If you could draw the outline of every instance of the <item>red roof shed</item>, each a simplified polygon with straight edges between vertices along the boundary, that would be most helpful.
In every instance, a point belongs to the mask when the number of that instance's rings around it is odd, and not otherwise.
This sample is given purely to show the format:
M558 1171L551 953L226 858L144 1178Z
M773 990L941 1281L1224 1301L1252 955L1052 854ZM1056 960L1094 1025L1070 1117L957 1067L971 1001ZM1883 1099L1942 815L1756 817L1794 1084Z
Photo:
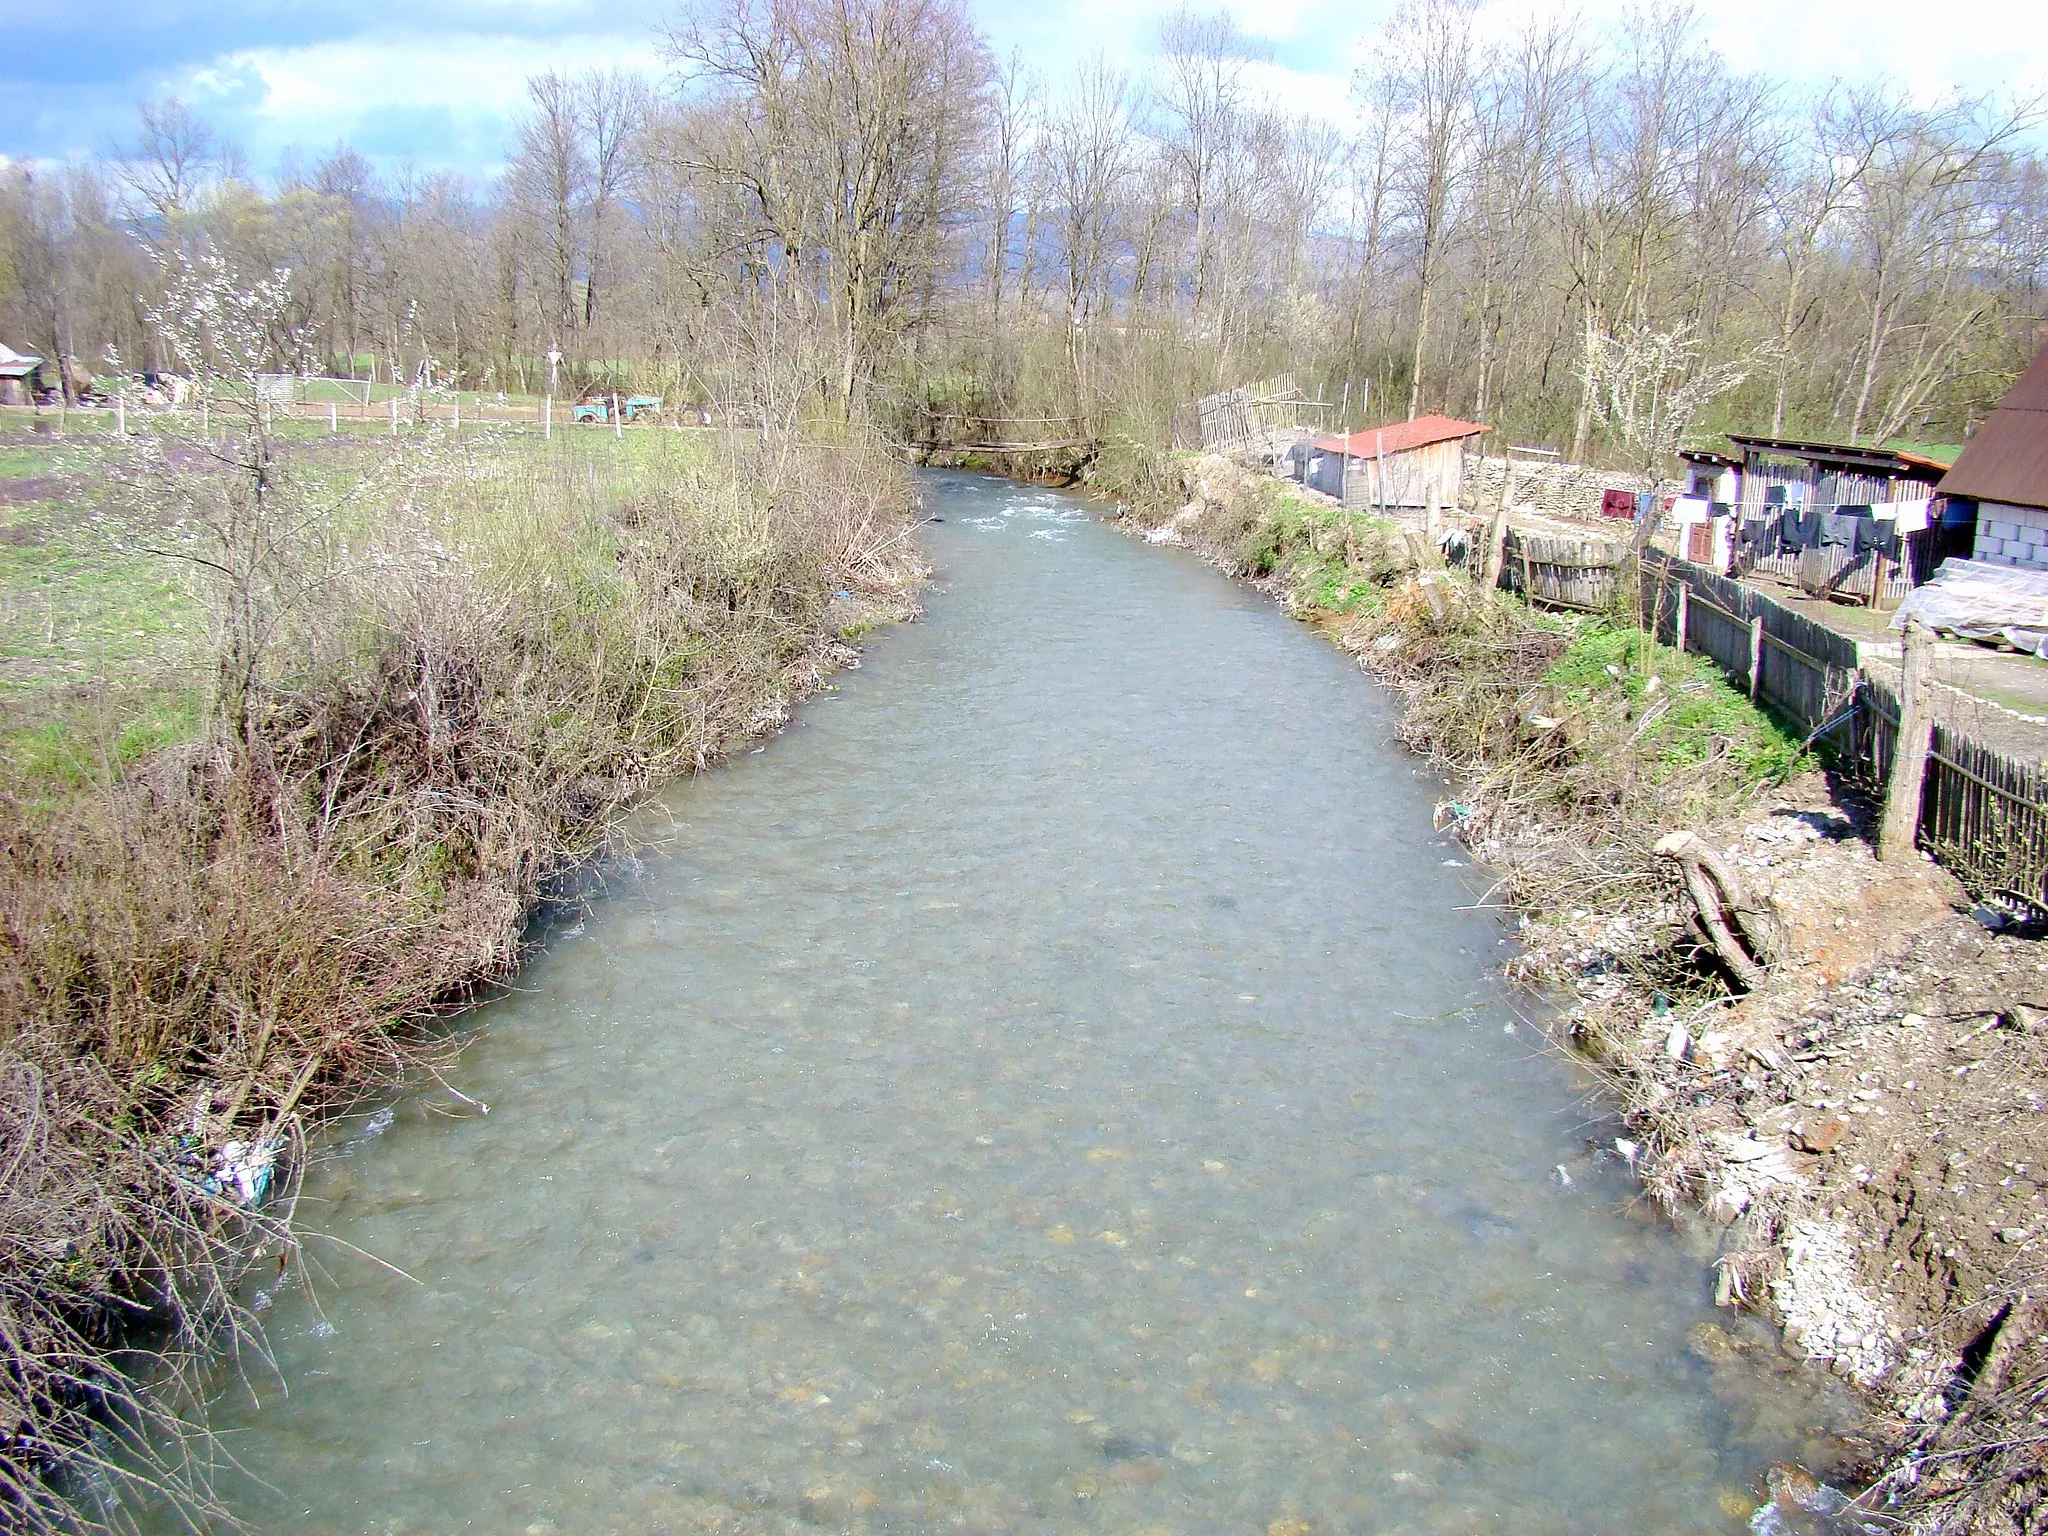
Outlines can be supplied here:
M1307 479L1311 485L1343 500L1347 505L1385 510L1457 506L1461 498L1465 444L1492 429L1483 425L1434 414L1335 436L1317 437Z

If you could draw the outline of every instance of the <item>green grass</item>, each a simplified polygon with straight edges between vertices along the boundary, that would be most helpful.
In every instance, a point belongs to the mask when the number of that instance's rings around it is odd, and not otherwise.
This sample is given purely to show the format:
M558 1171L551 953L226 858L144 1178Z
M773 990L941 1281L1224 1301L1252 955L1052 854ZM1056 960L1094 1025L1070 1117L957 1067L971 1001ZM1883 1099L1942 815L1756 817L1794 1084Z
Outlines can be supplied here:
M1698 765L1720 750L1745 777L1757 782L1783 781L1801 766L1806 755L1800 739L1732 686L1711 659L1679 652L1654 642L1642 631L1601 623L1587 624L1543 678L1567 711L1619 707L1640 724L1638 740L1655 749L1656 759L1668 772Z
M159 686L163 672L188 667L206 623L182 569L157 559L119 552L61 486L71 473L77 444L72 438L23 433L0 436L0 487L26 479L55 481L58 495L0 505L0 696L85 687Z
M192 738L203 718L203 699L195 687L166 686L105 692L86 699L68 702L62 713L0 730L0 750L8 761L9 773L18 787L45 794L81 789L116 779L157 749Z
M1296 607L1348 617L1378 599L1403 567L1391 554L1398 533L1391 521L1307 499L1283 484L1266 489L1265 502L1239 553L1247 569L1260 576L1279 572Z

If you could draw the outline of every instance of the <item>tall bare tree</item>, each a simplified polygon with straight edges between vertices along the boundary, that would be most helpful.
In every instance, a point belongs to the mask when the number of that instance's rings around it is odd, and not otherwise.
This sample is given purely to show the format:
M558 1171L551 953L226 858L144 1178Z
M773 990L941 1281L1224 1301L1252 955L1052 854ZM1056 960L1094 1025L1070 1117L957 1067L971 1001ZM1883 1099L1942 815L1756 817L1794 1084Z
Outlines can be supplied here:
M1455 226L1457 196L1467 172L1475 127L1475 94L1489 63L1474 26L1477 0L1414 0L1397 11L1381 36L1372 68L1384 83L1386 98L1402 127L1397 154L1397 184L1414 246L1417 292L1407 414L1416 415L1422 397L1435 300Z

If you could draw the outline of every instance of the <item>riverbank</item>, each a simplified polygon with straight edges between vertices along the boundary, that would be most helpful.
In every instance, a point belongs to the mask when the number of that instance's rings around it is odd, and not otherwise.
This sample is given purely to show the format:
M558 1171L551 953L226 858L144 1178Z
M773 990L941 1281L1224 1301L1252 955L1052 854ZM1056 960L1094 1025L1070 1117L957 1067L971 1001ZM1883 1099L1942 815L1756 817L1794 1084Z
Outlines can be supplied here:
M180 621L157 651L107 624L60 649L53 616L41 675L13 651L5 722L12 749L0 795L0 1111L11 1153L0 1196L0 1330L6 1341L0 1504L20 1524L75 1522L61 1495L90 1489L102 1474L153 1479L198 1505L174 1445L200 1427L185 1371L245 1336L239 1284L257 1264L291 1263L293 1199L305 1127L373 1085L435 1064L447 1047L425 1024L517 965L524 921L554 882L600 851L618 813L651 787L776 730L868 627L910 615L925 573L910 533L911 487L900 468L868 451L814 447L784 458L655 438L617 449L510 435L299 444L281 434L264 469L273 523L231 548L260 552L233 574L192 558L191 528L248 529L234 474L177 442L71 455L8 507L11 548L65 553L35 562L51 614L122 614L98 595L143 571L179 571ZM134 733L127 701L169 695L188 701L155 735ZM253 610L261 650L242 650L229 691L226 640Z
M1171 461L1136 453L1108 458L1096 478L1134 534L1191 547L1318 625L1407 700L1402 739L1457 776L1438 816L1501 876L1495 898L1523 929L1515 979L1566 998L1553 1030L1614 1089L1632 1128L1615 1146L1662 1203L1705 1210L1726 1223L1716 1300L1769 1315L1795 1353L1824 1362L1863 1391L1873 1413L1870 1440L1824 1471L1865 1488L1856 1508L1921 1533L2040 1530L2048 1427L2048 1358L2043 1341L2042 1099L2048 1084L2048 974L2034 940L1984 928L1959 886L1923 858L1882 866L1872 856L1869 796L1834 779L1706 665L1600 619L1549 617L1447 572L1418 570L1415 550L1391 528L1213 460ZM1657 844L1674 832L1695 832L1776 915L1783 934L1763 983L1747 991L1692 920L1676 864ZM1783 1530L1841 1513L1830 1493L1790 1473L1773 1478L1757 1529ZM1725 1335L1698 1341L1705 1358L1738 1347Z

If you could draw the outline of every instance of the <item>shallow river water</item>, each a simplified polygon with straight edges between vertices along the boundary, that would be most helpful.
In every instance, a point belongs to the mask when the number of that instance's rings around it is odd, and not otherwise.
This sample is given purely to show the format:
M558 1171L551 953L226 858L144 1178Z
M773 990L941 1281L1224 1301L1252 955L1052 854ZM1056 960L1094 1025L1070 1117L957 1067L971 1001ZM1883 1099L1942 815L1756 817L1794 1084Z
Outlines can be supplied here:
M1641 1209L1569 1067L1542 1052L1498 995L1499 924L1468 908L1484 883L1429 826L1440 783L1392 746L1390 705L1337 650L1185 555L1135 546L1058 494L959 475L933 477L928 548L940 574L927 621L887 635L768 748L671 790L639 827L655 844L587 910L563 916L450 1079L487 1117L435 1089L352 1125L307 1181L304 1221L410 1273L416 1284L314 1238L326 1284L282 1287L267 1315L280 1371L229 1389L216 1417L243 1469L223 1489L257 1529L330 1532L997 1531L1642 1533L1741 1530L1740 1498L1764 1460L1809 1450L1827 1400L1794 1377L1711 1379L1686 1340L1711 1314L1701 1253Z

